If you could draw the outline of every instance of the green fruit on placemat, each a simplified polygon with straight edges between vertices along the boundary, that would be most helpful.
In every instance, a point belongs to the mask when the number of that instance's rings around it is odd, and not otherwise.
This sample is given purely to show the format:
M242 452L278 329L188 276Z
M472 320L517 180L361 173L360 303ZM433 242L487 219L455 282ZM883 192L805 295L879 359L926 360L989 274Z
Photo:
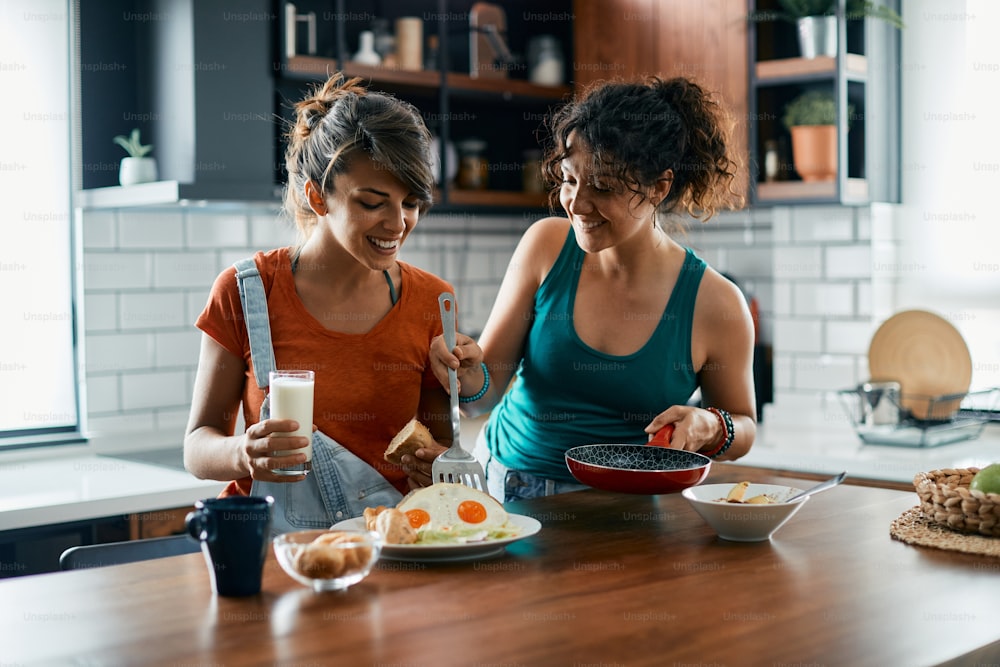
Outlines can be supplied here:
M969 489L981 491L985 493L991 493L1000 494L1000 463L995 463L985 467L975 474L970 483Z

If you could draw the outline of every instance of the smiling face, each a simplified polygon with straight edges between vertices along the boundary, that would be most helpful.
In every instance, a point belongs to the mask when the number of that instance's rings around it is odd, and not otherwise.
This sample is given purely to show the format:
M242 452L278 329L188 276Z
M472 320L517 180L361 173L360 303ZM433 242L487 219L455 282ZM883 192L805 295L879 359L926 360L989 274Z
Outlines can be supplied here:
M651 188L645 197L631 189L608 167L596 160L589 146L572 132L567 143L567 156L560 164L562 179L559 201L569 216L575 231L578 244L589 253L616 246L638 234L644 235L653 229L655 207L654 202L660 202L669 190L669 180L663 179Z
M418 222L420 198L408 190L402 182L387 169L374 162L366 155L360 154L352 158L349 169L335 177L333 191L325 200L325 212L321 204L315 201L318 194L307 186L307 194L316 212L326 224L326 230L344 250L361 264L373 270L385 270L393 266L403 242Z

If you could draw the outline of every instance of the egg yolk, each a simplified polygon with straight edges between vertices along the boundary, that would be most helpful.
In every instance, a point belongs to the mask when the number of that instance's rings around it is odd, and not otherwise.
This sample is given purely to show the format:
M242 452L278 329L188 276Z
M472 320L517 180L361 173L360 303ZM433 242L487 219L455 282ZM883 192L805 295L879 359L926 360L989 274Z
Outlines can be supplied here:
M405 512L405 513L412 528L417 529L430 522L431 518L429 513L422 509L415 509Z
M458 515L461 520L467 523L480 523L486 520L487 516L487 511L483 504L479 502L471 500L466 500L459 504L458 509Z

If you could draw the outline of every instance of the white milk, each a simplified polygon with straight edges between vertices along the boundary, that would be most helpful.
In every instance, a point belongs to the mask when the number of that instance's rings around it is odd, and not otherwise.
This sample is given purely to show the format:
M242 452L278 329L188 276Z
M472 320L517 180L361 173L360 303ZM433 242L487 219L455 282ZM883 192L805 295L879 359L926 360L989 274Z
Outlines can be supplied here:
M312 460L312 435L314 392L314 375L312 371L280 371L271 373L270 382L270 417L274 419L295 419L299 425L298 430L288 433L289 436L302 436L310 439L310 443L306 448L292 451L287 453L305 452L307 462ZM275 452L281 454L286 452Z

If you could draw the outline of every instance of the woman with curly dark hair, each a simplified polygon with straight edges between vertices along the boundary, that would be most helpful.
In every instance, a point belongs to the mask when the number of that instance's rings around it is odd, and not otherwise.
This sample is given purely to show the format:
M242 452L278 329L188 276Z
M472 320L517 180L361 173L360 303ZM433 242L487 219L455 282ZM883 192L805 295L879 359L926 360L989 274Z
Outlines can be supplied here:
M553 202L558 201L568 216L540 219L527 230L514 253L480 342L461 335L455 350L447 350L439 337L431 344L435 373L444 384L447 366L459 368L463 403L468 415L493 409L475 450L485 465L491 494L504 501L578 489L564 462L564 452L572 446L591 443L642 443L666 425L674 426L670 446L730 461L746 454L754 441L756 416L752 370L753 326L745 299L737 287L669 235L666 224L670 215L686 214L707 220L720 208L740 205L732 185L737 164L729 154L726 114L705 90L690 80L651 78L637 82L601 83L556 112L549 122L550 140L543 166ZM703 407L691 404L699 388Z

